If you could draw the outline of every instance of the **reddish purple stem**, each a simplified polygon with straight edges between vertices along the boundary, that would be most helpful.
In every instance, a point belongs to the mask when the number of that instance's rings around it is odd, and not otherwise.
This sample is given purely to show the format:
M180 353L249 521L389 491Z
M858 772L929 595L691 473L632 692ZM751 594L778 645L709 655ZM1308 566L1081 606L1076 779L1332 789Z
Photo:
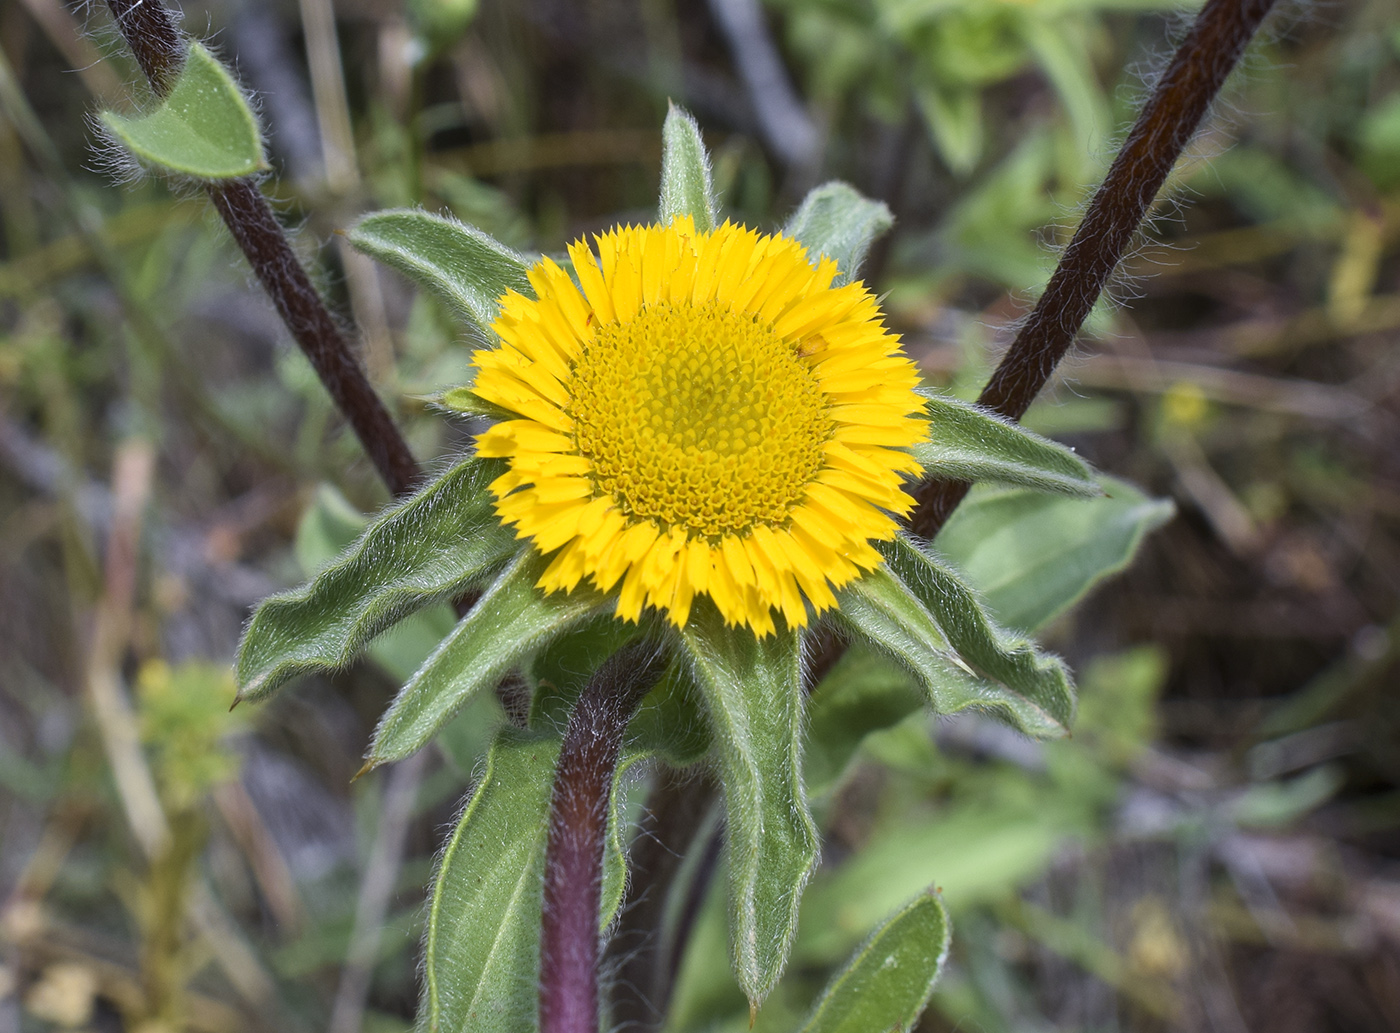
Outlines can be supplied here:
M607 660L588 683L570 716L558 763L550 808L541 927L540 1033L597 1033L599 1017L598 965L601 949L599 925L604 848L610 798L626 725L663 669L665 655L653 644L642 642L626 647Z

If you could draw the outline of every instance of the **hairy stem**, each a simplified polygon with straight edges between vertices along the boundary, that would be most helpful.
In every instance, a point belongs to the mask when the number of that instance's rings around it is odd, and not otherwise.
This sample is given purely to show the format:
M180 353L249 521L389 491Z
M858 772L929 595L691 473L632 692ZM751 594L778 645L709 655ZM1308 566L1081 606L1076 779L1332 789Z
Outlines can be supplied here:
M385 484L396 497L408 493L419 478L419 468L395 422L371 386L340 327L317 292L255 180L244 178L206 184L206 191L296 341L312 365L339 410L346 417ZM173 14L157 0L106 0L120 30L158 98L167 95L183 64L185 48Z
M641 641L624 648L606 661L585 687L569 719L558 763L550 806L541 926L540 1033L597 1033L599 1017L598 965L601 947L599 925L604 848L611 792L626 725L664 668L665 656L654 644Z
M1208 0L1144 107L1055 270L1041 298L981 394L978 402L1009 418L1020 419L1070 347L1180 155L1195 134L1207 110L1275 0ZM967 483L931 479L920 486L910 526L919 535L933 538L967 492Z

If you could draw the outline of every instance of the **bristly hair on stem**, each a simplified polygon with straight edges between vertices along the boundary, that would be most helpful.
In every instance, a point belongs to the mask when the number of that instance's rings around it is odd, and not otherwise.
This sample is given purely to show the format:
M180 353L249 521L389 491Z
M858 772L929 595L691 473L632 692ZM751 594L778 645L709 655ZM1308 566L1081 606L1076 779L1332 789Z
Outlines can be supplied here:
M1277 0L1208 0L1149 98L1059 262L1043 294L978 399L979 403L1011 419L1021 418L1069 348L1131 242L1154 199L1249 42ZM936 535L968 490L967 483L929 479L916 491L917 506L909 521L912 531L927 539Z
M405 496L420 479L420 472L405 439L368 380L339 325L312 284L270 206L252 178L207 183L205 189L300 348L304 352L341 413L348 420L380 476L393 495ZM185 45L172 12L158 0L106 0L115 22L158 98L167 95L185 62Z
M604 850L610 798L626 726L665 667L665 653L655 643L642 638L610 657L586 685L569 718L557 767L550 807L542 908L539 1033L597 1033L599 1017L600 914Z

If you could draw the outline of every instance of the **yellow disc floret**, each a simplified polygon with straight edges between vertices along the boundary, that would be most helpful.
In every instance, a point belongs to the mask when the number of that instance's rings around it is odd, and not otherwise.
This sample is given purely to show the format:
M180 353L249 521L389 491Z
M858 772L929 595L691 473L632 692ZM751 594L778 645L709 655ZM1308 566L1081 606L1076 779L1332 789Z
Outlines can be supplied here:
M600 492L615 497L627 516L656 519L666 529L677 525L717 543L724 534L746 534L757 524L781 525L821 466L831 421L814 372L769 326L713 302L699 308L662 303L641 311L630 323L602 326L583 348L574 368L568 407L580 453L590 459Z
M621 581L618 616L636 621L644 604L663 609L677 627L685 624L695 595L709 594L727 622L770 634L776 608L793 627L806 624L808 603L818 611L836 604L832 591L881 561L869 541L893 537L895 518L913 505L901 485L921 468L905 450L923 435L916 371L882 323L874 298L860 283L832 288L836 265L826 258L814 266L798 243L729 224L703 235L684 217L668 227L629 227L596 238L597 256L581 241L569 249L579 284L548 258L529 270L536 299L509 292L494 327L501 346L476 352L476 394L520 416L497 424L478 437L479 454L509 458L509 470L492 484L501 517L552 559L539 583L547 591L571 590L586 576L605 592Z

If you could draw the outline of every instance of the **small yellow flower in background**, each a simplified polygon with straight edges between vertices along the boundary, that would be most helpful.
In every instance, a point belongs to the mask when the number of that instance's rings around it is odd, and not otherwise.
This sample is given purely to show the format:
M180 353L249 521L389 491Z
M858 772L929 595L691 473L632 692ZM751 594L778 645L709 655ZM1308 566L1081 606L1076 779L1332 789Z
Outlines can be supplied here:
M475 394L520 416L498 423L477 438L480 456L508 458L509 470L491 484L499 516L546 554L558 551L538 583L545 591L573 590L585 576L605 592L621 581L616 613L635 622L645 604L661 609L678 628L686 623L695 595L709 594L727 623L771 635L775 608L792 628L807 624L806 599L818 613L837 604L832 591L882 563L870 541L894 538L896 519L912 507L903 479L922 470L906 450L927 434L916 368L884 325L875 298L860 282L832 288L838 267L828 258L813 266L800 243L727 223L711 233L699 233L684 216L670 225L618 229L597 238L597 256L580 240L569 249L582 291L559 265L546 258L528 272L538 300L509 292L494 327L502 344L476 353Z

